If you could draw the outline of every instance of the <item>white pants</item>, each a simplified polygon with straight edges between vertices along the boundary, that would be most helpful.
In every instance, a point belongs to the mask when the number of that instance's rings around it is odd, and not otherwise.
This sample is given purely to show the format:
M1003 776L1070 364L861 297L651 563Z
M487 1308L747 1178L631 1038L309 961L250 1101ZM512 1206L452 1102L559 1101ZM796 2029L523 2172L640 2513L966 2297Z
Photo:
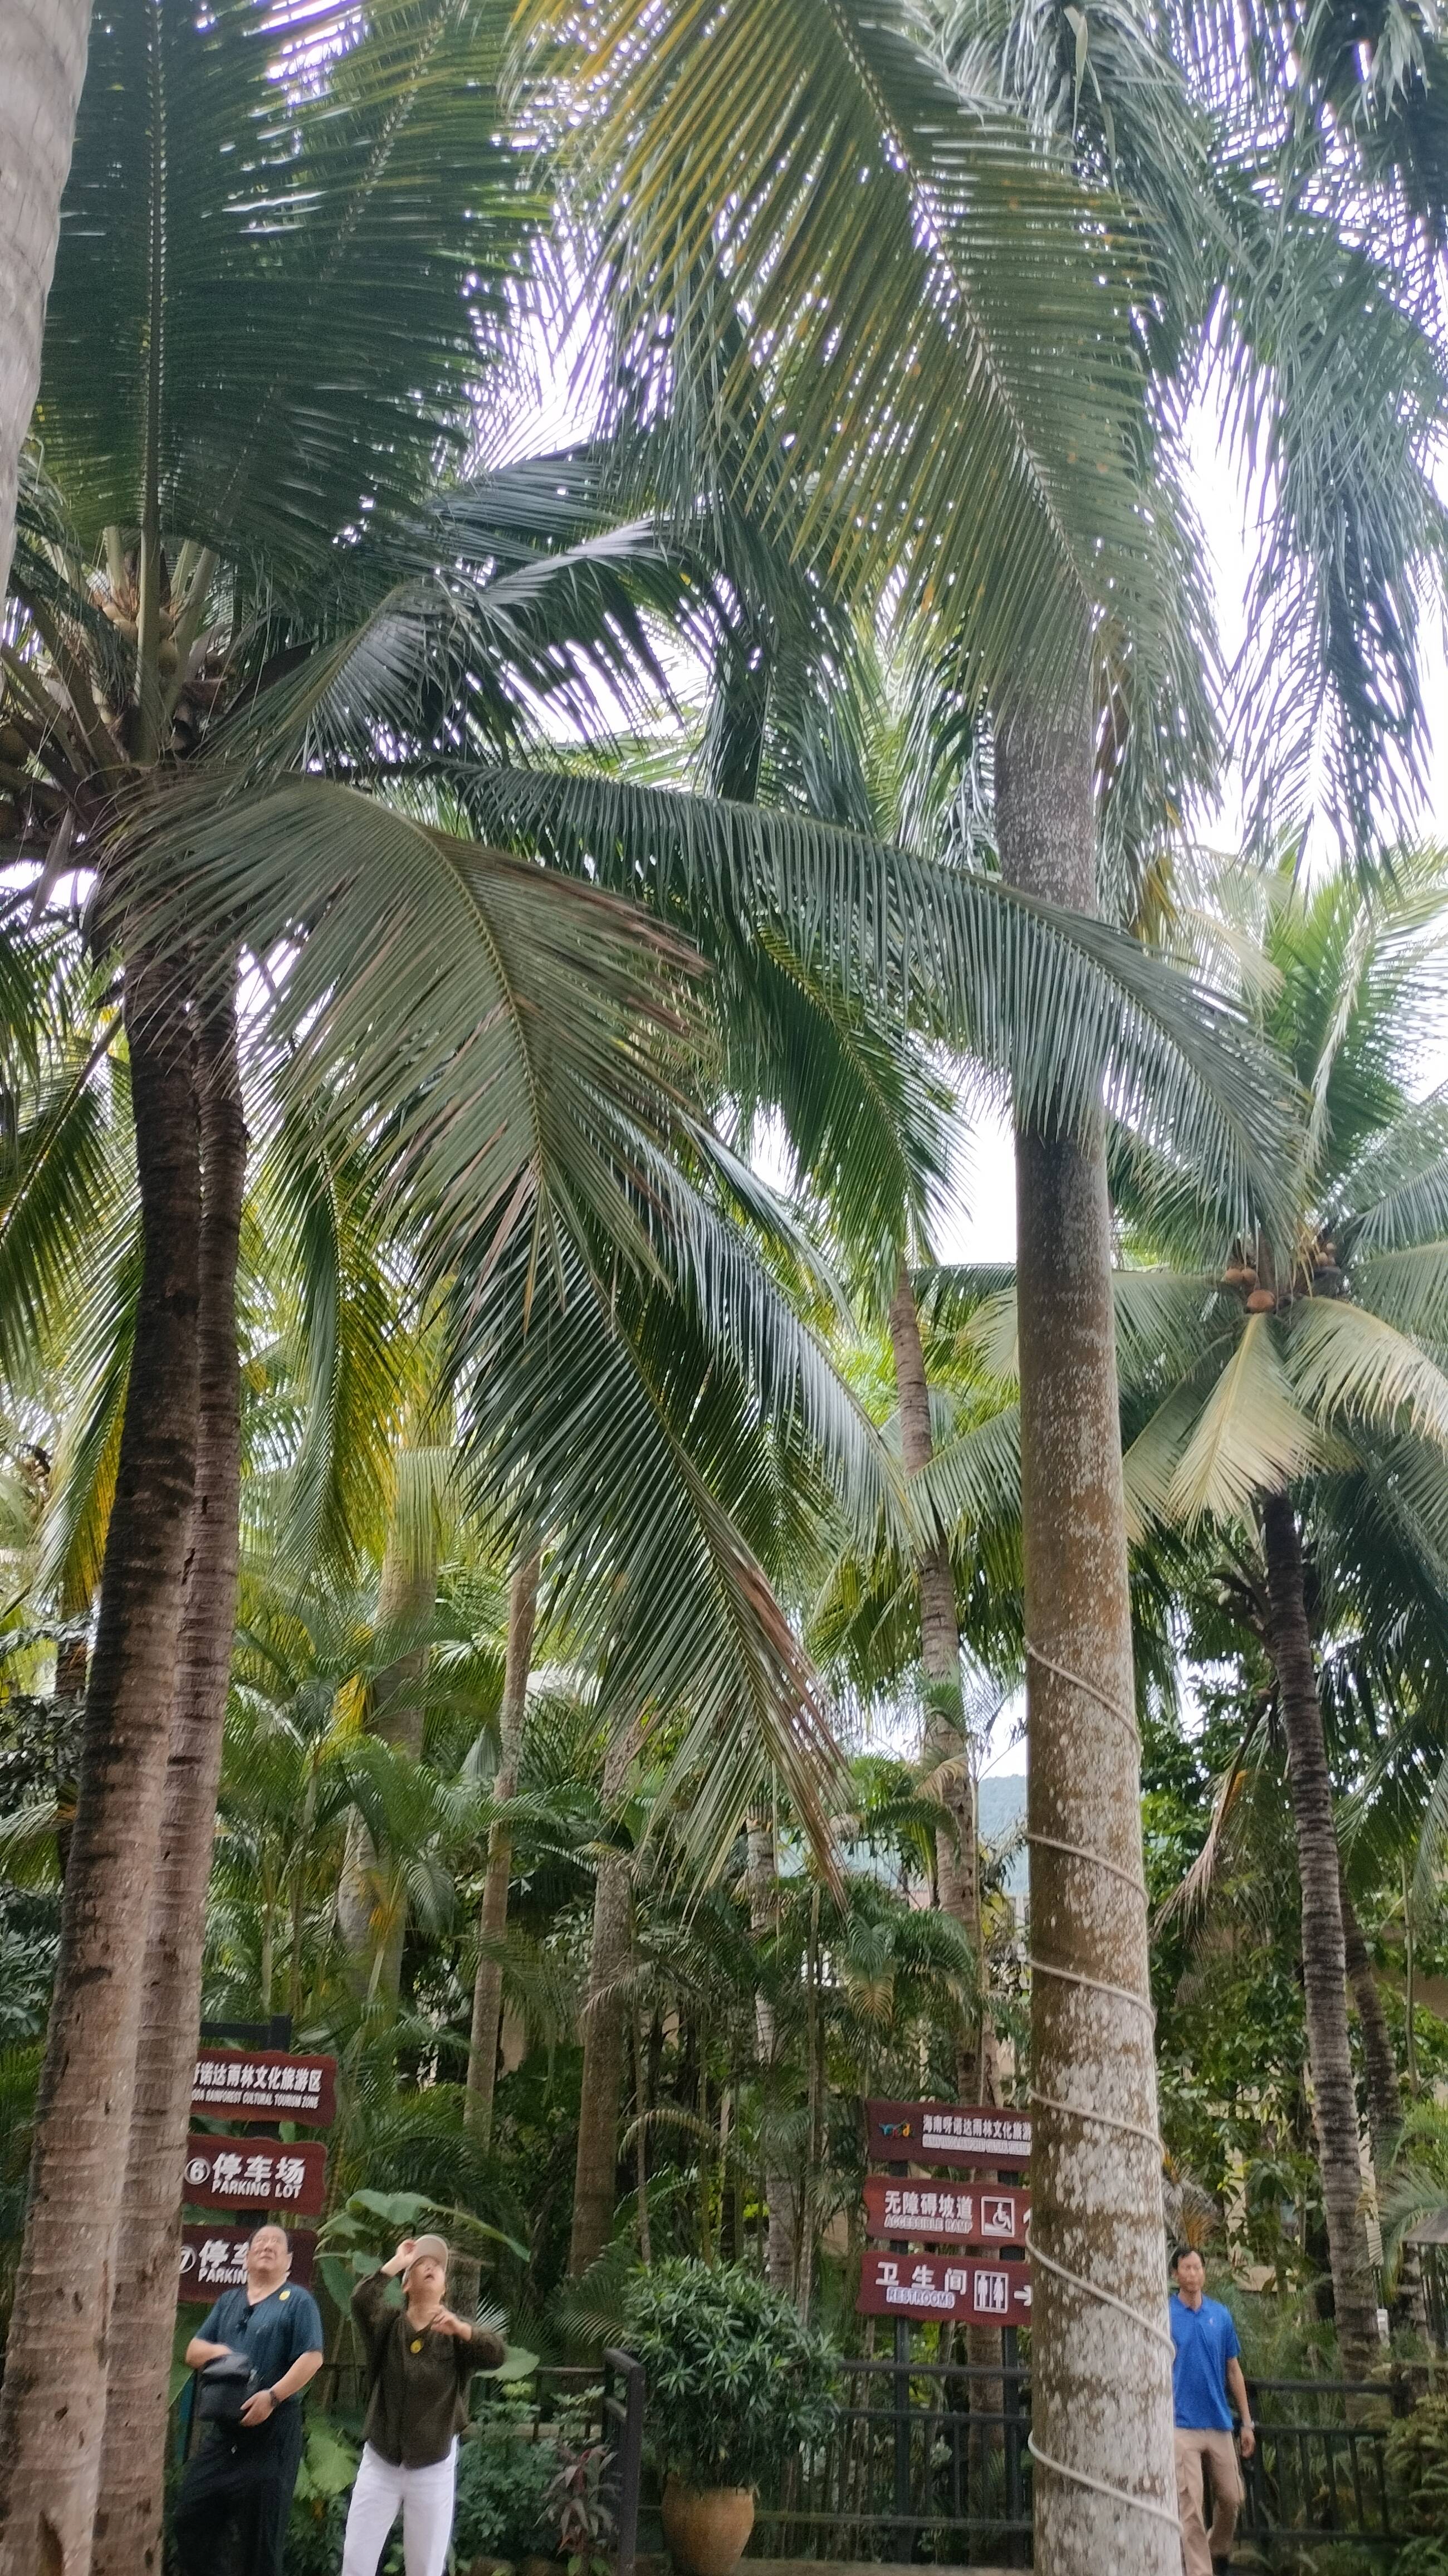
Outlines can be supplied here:
M453 2520L457 2446L455 2439L443 2460L423 2468L396 2467L382 2458L370 2444L365 2444L351 2496L344 2540L342 2576L374 2576L389 2533L401 2508L406 2576L443 2576Z

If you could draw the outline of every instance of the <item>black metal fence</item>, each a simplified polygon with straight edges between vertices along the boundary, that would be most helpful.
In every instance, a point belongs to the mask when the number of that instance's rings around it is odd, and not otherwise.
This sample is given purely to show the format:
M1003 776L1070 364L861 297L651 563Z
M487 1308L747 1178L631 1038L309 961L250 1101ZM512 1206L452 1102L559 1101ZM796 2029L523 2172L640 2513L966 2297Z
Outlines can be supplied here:
M767 2557L909 2561L998 2568L1029 2567L1031 2534L1030 2385L1028 2365L992 2366L864 2358L844 2362L834 2426L823 2446L787 2465L775 2493L763 2493L749 2554ZM1251 2384L1258 2449L1245 2468L1246 2499L1238 2530L1246 2559L1280 2571L1297 2567L1301 2552L1329 2542L1354 2543L1376 2561L1397 2546L1385 2469L1389 2403L1384 2391L1325 2381L1264 2381Z
M863 2358L841 2364L841 2393L831 2434L821 2449L787 2466L777 2495L762 2494L750 2553L770 2557L941 2561L955 2565L1026 2566L1030 2540L1029 2372L1023 2365L995 2366Z
M1339 2381L1290 2380L1254 2382L1249 2387L1257 2433L1255 2454L1244 2463L1246 2499L1239 2530L1271 2567L1290 2549L1350 2540L1377 2553L1392 2550L1406 2535L1394 2529L1385 2458L1389 2411L1407 2407L1407 2396Z

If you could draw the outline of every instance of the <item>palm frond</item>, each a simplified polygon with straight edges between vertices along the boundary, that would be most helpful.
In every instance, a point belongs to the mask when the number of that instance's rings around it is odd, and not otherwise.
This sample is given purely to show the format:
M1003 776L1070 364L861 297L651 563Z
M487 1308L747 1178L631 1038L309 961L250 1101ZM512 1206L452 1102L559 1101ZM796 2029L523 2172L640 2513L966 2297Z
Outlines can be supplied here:
M842 997L922 1027L1012 1085L1019 1115L1044 1127L1080 1125L1098 1116L1103 1079L1120 1118L1167 1146L1186 1175L1211 1173L1224 1203L1276 1205L1291 1118L1292 1088L1252 1039L1242 1014L1111 926L1033 902L981 872L937 863L804 816L607 779L513 768L480 772L467 781L467 800L479 831L646 901L664 919L681 925L727 979L730 946L766 927L826 976Z
M1285 1352L1287 1370L1299 1400L1330 1421L1334 1417L1392 1428L1409 1428L1438 1447L1448 1449L1448 1376L1419 1344L1378 1315L1348 1301L1316 1298L1301 1302L1295 1310Z
M536 0L528 16L540 75L588 105L567 131L599 246L597 274L624 307L619 331L629 364L647 369L653 333L702 413L741 419L737 495L766 516L779 497L774 405L787 403L795 486L777 517L790 548L881 588L888 580L953 620L965 613L988 685L1029 669L1056 676L1080 658L1106 560L1131 585L1145 548L1126 456L1138 387L1125 296L1100 293L1102 271L1128 288L1122 212L1105 194L1091 198L999 102L963 97L909 10L832 0L677 5L657 25L637 0L621 0L586 22L557 0ZM716 285L744 324L737 359L723 364L710 295ZM748 445L756 409L770 436Z
M1170 1497L1174 1515L1192 1524L1206 1515L1226 1521L1245 1519L1257 1494L1276 1490L1328 1453L1318 1425L1301 1406L1268 1315L1247 1316L1236 1345L1184 1442L1172 1479Z
M490 113L507 16L487 0L381 0L363 23L346 6L316 6L300 21L267 0L229 0L197 17L123 0L96 21L62 220L37 423L49 466L88 540L108 523L130 533L140 524L147 440L155 458L163 527L245 563L264 549L274 564L321 564L369 519L413 511L441 452L459 453L470 431L469 401L503 318L532 213L520 192L521 162L499 139ZM154 303L159 244L165 309ZM161 404L151 419L152 354Z

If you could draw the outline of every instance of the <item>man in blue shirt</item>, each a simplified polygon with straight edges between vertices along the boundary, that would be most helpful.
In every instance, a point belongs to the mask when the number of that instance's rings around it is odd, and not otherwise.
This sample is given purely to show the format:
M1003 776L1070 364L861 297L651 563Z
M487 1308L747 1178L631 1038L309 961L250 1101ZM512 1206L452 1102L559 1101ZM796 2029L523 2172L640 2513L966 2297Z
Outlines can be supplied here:
M300 2394L323 2363L323 2337L319 2311L309 2291L289 2282L291 2250L286 2230L273 2221L256 2227L247 2246L246 2283L219 2298L186 2348L185 2360L195 2370L229 2353L244 2355L250 2364L252 2387L236 2424L210 2423L186 2467L173 2520L176 2557L183 2576L211 2576L228 2537L233 2541L238 2576L282 2576L286 2527L302 2452L303 2428Z
M1251 2456L1255 2441L1235 2326L1228 2308L1204 2296L1205 2266L1201 2254L1188 2247L1175 2260L1177 2288L1168 2305L1174 2351L1173 2384L1176 2482L1186 2576L1207 2576L1227 2568L1242 2493L1228 2395L1238 2410L1242 2456ZM1204 2518L1204 2472L1209 2468L1215 2507L1209 2536Z

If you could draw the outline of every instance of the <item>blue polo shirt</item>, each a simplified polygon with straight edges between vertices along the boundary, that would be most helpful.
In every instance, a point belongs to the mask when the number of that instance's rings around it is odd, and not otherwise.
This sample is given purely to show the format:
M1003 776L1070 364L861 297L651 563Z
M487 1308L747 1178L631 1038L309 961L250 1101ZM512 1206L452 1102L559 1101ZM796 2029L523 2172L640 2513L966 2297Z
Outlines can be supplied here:
M1169 2300L1169 2320L1174 2349L1173 2382L1174 2420L1177 2429L1231 2430L1233 2420L1226 2393L1226 2364L1241 2351L1231 2312L1222 2304L1204 2296L1199 2309L1193 2310L1174 2292Z
M319 2309L310 2292L297 2284L286 2283L252 2305L243 2285L222 2294L198 2330L201 2340L225 2344L248 2358L260 2387L271 2387L303 2354L325 2349ZM298 2409L300 2399L284 2399L278 2412Z

